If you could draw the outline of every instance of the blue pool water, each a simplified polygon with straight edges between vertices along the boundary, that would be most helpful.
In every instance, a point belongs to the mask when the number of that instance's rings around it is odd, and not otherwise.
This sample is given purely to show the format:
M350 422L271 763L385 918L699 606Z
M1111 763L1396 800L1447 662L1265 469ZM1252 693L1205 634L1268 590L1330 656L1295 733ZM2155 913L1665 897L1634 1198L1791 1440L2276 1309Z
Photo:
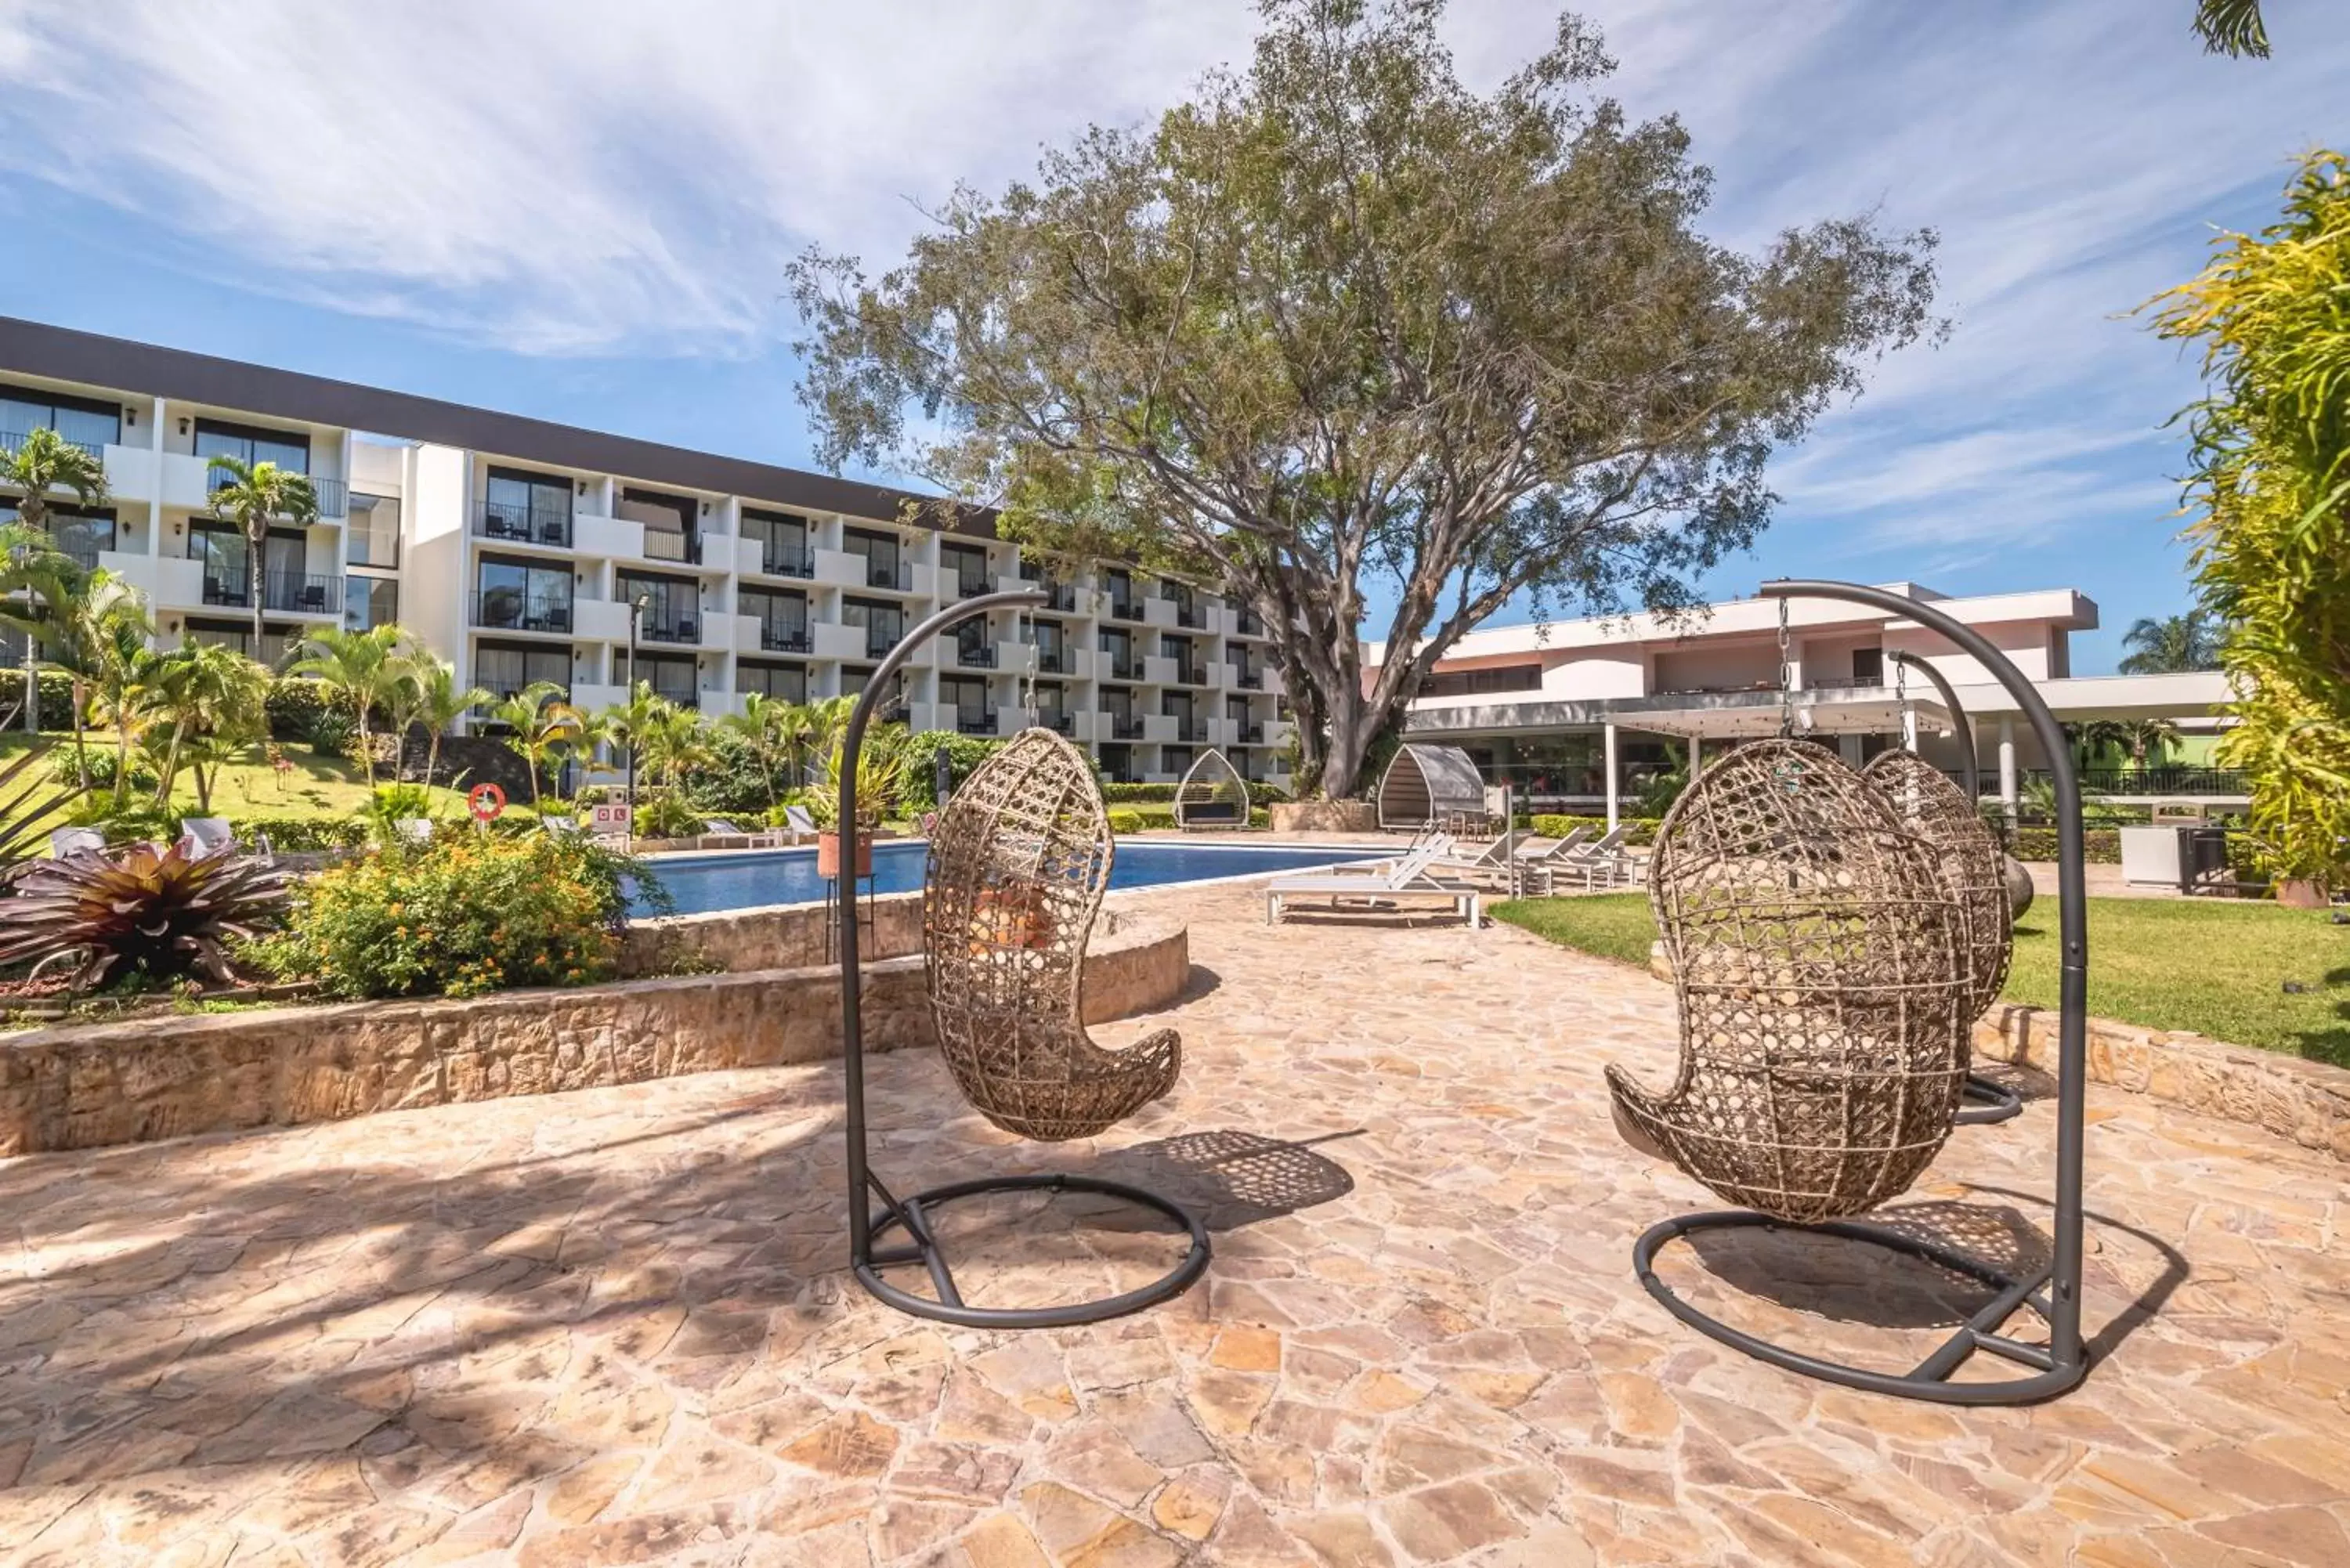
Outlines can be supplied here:
M659 862L655 873L681 914L821 900L826 888L816 875L813 847L714 855ZM1110 882L1112 890L1287 871L1365 857L1338 847L1289 845L1242 846L1128 840L1117 846ZM875 846L873 891L891 892L917 890L923 881L926 848L920 842L894 842Z

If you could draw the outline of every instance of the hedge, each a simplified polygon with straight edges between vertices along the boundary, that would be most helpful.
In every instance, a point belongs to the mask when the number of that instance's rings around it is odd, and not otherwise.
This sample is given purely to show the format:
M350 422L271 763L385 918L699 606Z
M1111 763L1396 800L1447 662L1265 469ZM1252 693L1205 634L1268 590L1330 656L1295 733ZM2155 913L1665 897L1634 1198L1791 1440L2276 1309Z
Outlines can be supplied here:
M2057 833L2054 827L2018 826L2008 836L2011 854L2022 861L2054 861L2057 857ZM2119 864L2121 857L2118 828L2085 828L2083 835L2085 861L2091 864Z
M1533 830L1537 836L1563 839L1578 827L1587 827L1603 834L1607 828L1605 817L1546 814L1537 814L1532 819ZM1619 826L1627 830L1622 843L1633 846L1646 846L1652 843L1659 823L1658 819L1626 816L1620 819Z
M368 826L359 815L337 818L258 817L234 821L233 827L238 844L248 851L255 847L257 836L266 837L274 853L299 853L359 846L367 842Z

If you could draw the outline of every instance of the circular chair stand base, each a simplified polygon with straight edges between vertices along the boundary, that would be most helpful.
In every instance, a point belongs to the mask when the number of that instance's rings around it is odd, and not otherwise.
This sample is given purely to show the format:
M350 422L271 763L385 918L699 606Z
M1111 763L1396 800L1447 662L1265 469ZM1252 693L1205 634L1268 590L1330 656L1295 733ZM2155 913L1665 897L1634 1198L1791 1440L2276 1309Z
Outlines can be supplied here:
M853 1260L853 1272L865 1289L878 1299L907 1314L962 1326L983 1328L1048 1328L1090 1324L1130 1314L1180 1296L1201 1276L1210 1262L1211 1244L1203 1223L1170 1200L1137 1187L1080 1176L1040 1174L976 1179L942 1186L896 1201L875 1219L868 1254ZM1030 1308L988 1308L965 1305L953 1281L948 1260L931 1228L931 1217L941 1206L972 1197L1019 1191L1066 1192L1107 1197L1170 1220L1189 1237L1189 1250L1174 1268L1148 1285L1114 1296L1088 1302ZM883 1267L924 1265L938 1293L936 1300L902 1290L880 1277ZM909 1240L892 1248L879 1245L884 1234L902 1228Z
M1878 1225L1843 1220L1799 1225L1750 1211L1719 1211L1683 1216L1659 1223L1641 1236L1635 1248L1635 1271L1648 1293L1686 1325L1762 1361L1806 1376L1863 1390L1923 1401L1971 1406L2025 1405L2057 1397L2076 1385L2087 1371L2085 1352L2060 1360L2048 1347L2015 1341L1998 1332L2010 1317L2026 1306L2053 1321L2046 1292L2050 1271L2019 1278L1936 1242ZM1825 1361L1742 1332L1701 1312L1677 1295L1655 1272L1656 1255L1670 1241L1705 1231L1755 1228L1826 1237L1866 1244L1931 1263L1978 1282L1994 1293L1989 1303L1956 1329L1950 1339L1908 1373L1890 1373ZM2032 1368L2030 1376L1999 1380L1955 1382L1952 1374L1980 1350Z
M1956 1125L1981 1125L2006 1121L2020 1116L2023 1107L2021 1092L2013 1086L1975 1075L1969 1075L1963 1082L1961 1108L1952 1116Z

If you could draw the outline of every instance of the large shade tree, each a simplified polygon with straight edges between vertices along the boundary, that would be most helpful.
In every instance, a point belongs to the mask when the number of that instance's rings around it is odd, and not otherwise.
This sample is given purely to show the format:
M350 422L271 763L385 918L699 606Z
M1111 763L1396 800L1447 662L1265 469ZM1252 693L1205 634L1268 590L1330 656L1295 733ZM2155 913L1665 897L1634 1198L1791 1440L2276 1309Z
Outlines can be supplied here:
M1716 245L1696 230L1713 184L1675 118L1637 123L1596 89L1612 66L1588 26L1565 16L1553 47L1488 96L1464 87L1437 36L1441 0L1267 0L1253 63L1136 132L1093 129L996 198L959 189L903 264L873 281L850 260L812 253L794 264L794 295L809 326L802 390L827 464L906 468L954 494L1000 505L1005 532L1056 551L1123 555L1209 578L1263 617L1298 713L1305 782L1336 795L1355 790L1367 750L1459 636L1515 599L1538 612L1689 606L1697 576L1765 525L1764 460L1858 385L1864 362L1929 327L1931 235L1887 236L1866 216L1785 232L1756 256ZM1358 651L1367 633L1396 651L1372 672Z

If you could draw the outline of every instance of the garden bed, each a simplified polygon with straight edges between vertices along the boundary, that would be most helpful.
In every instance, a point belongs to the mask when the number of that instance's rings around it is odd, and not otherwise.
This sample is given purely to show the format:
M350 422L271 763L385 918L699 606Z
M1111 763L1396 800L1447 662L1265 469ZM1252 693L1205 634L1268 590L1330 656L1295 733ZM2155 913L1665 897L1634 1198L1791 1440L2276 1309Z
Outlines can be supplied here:
M684 918L713 946L791 959L791 965L561 989L502 992L462 1001L438 998L256 1010L38 1029L0 1042L0 1157L339 1118L383 1111L618 1085L703 1071L807 1063L840 1054L838 970L795 944L821 940L820 905ZM1187 931L1180 923L1104 912L1086 957L1086 1017L1091 1023L1169 1005L1189 981ZM919 895L877 900L877 959L864 967L863 1008L868 1048L885 1051L934 1044L919 943ZM779 945L759 947L763 930Z

